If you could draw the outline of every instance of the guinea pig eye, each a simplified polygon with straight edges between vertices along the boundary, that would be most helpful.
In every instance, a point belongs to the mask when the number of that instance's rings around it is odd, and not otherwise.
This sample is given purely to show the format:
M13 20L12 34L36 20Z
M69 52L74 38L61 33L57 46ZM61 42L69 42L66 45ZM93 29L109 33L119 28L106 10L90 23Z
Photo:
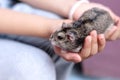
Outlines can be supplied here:
M65 38L65 34L61 32L62 33L58 33L57 39L62 40Z

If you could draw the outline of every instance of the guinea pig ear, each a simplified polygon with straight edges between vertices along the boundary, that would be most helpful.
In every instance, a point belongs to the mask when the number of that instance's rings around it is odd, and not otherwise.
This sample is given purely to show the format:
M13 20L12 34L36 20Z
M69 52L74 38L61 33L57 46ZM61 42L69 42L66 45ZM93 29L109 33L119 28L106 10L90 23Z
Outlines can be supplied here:
M72 24L68 23L68 24L64 22L63 21L62 28L62 29L67 28L73 27L72 26Z
M65 28L67 28L67 24L64 22L63 22L62 26L63 30Z

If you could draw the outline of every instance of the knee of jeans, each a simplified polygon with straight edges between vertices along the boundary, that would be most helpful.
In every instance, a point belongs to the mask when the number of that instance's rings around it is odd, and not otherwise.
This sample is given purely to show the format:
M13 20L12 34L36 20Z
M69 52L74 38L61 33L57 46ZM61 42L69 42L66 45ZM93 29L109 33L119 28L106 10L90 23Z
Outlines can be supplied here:
M5 80L7 78L11 78L15 80L55 80L56 78L56 73L53 61L52 60L45 52L39 49L32 46L27 45L20 43L12 41L5 40L1 40L0 38L0 46L3 46L0 49L0 73L1 77L0 75L0 80Z

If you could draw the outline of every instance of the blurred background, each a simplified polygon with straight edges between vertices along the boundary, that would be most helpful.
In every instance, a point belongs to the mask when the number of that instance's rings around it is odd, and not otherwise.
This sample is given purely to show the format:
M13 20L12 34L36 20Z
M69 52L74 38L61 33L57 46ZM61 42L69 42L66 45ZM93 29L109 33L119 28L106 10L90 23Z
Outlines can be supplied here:
M100 53L95 56L92 57L88 59L83 62L84 73L87 75L91 76L104 77L115 77L120 78L120 68L119 70L120 66L120 40L116 40L118 41L107 42L107 44L103 52ZM100 3L111 8L113 11L114 12L119 16L120 16L120 0L90 0L91 2L95 2Z

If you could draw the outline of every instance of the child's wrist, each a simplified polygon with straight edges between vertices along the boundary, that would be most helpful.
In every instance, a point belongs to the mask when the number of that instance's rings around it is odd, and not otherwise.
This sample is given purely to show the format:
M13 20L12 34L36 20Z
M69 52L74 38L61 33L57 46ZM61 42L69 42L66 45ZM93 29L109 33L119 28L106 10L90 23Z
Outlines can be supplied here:
M72 7L77 1L78 0L68 0L67 2L64 0L64 5L63 3L64 7L62 6L61 10L63 14L64 17L68 18L69 17L69 13Z
M85 3L89 3L89 0L78 0L71 8L69 11L68 16L68 18L73 20L74 19L74 15L76 11L79 7L81 4ZM81 9L82 9L82 8L81 7Z

